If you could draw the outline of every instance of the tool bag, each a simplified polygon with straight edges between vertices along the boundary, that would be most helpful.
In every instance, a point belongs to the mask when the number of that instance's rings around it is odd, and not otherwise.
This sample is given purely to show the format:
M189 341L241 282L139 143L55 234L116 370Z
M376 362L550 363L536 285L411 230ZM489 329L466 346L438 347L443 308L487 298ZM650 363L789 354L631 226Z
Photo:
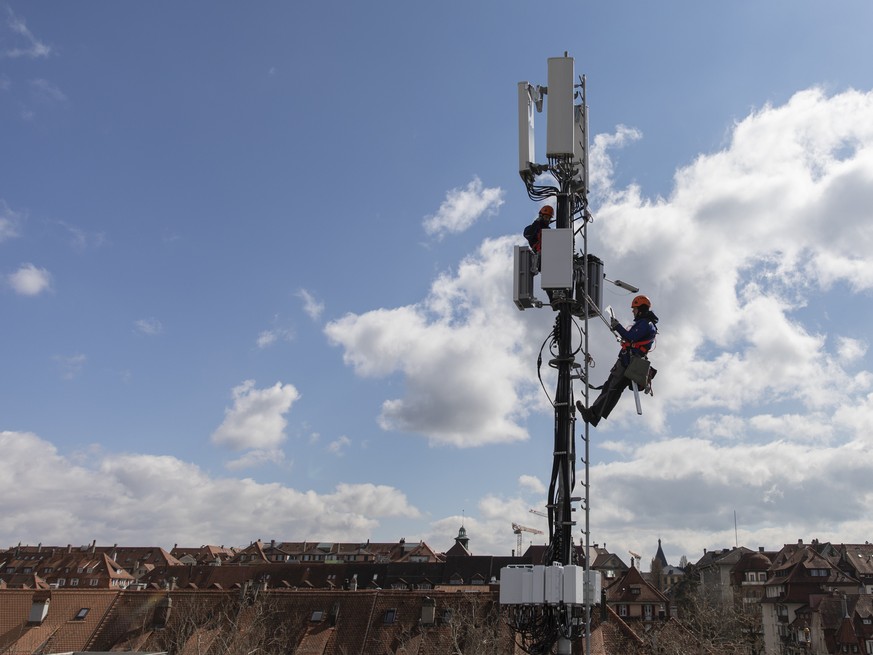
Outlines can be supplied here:
M649 376L650 362L643 356L631 353L629 363L624 372L624 377L636 383L639 389L645 389L649 383Z

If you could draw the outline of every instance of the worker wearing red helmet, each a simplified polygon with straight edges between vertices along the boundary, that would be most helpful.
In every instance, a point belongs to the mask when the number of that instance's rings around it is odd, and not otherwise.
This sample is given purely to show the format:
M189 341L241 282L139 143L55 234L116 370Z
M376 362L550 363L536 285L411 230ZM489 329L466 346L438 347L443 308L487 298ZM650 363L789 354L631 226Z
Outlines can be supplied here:
M540 210L538 215L535 221L524 229L523 234L532 249L538 254L541 250L541 235L543 229L549 229L551 223L554 219L554 209L549 205L544 205Z
M658 317L651 311L651 301L644 295L638 295L632 300L631 307L635 322L627 330L613 317L611 327L622 339L622 346L618 358L601 390L599 395L589 408L584 407L580 400L575 403L581 418L592 426L596 426L601 419L606 419L616 405L624 390L630 386L631 382L624 374L632 354L643 357L652 349L657 332Z

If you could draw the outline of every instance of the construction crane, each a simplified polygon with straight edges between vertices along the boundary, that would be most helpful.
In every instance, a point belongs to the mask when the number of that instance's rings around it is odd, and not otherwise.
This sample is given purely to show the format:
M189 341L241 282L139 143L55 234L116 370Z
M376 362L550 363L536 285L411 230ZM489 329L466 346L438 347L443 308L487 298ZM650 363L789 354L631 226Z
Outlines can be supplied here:
M548 514L539 510L537 510L532 508L528 510L530 511L529 512L545 518L548 518Z
M516 556L521 556L522 542L522 532L526 532L534 534L545 534L542 530L521 525L512 522L512 528L517 537L517 543Z
M641 555L638 554L633 551L629 550L628 549L629 554L634 558L636 558L638 565L640 564L641 560ZM633 560L632 562L632 567L633 565Z

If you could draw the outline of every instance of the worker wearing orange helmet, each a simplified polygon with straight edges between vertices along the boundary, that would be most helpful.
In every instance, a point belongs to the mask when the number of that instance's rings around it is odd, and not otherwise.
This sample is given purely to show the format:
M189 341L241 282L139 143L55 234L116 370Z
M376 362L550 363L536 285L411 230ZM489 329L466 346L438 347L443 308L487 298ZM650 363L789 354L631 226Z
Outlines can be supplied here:
M651 302L646 295L638 295L632 299L631 307L635 323L629 328L624 328L614 317L611 322L611 327L623 340L618 358L601 390L599 395L589 408L584 407L580 400L575 403L582 420L595 427L601 419L606 419L616 405L624 390L630 386L631 382L624 374L632 355L645 357L654 344L657 331L658 318L651 310Z
M541 249L541 235L543 229L549 229L554 219L554 209L549 205L544 205L539 211L538 215L534 222L524 229L523 234L530 246L536 253L540 253Z

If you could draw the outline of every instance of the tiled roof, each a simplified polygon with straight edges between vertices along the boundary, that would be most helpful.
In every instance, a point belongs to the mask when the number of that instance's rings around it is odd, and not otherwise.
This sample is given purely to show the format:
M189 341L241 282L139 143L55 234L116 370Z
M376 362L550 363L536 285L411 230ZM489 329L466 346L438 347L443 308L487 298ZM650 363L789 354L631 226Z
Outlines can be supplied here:
M148 592L125 592L117 605L107 628L94 644L94 649L107 650L135 645L142 650L166 650L191 655L196 642L199 655L215 655L226 652L246 652L264 646L263 650L281 650L298 654L315 654L407 652L422 655L440 655L450 651L454 639L487 624L507 646L514 638L497 613L497 594L487 588L482 594L394 591L270 591L255 595L240 605L240 592L184 591L155 594ZM154 630L153 611L156 600L166 596L172 600L172 609L165 630ZM424 602L434 603L436 621L432 624L421 624ZM193 634L183 628L193 620L197 628ZM512 652L511 648L502 648L499 652Z
M605 589L608 604L636 604L641 603L666 605L668 601L667 597L644 579L642 575L635 567L631 567Z
M74 591L56 590L38 592L27 590L1 590L0 595L0 651L7 655L31 654L38 649L43 652L67 652L84 650L94 632L118 596L119 591L103 590ZM30 612L36 598L48 598L48 611L42 623L29 623Z

